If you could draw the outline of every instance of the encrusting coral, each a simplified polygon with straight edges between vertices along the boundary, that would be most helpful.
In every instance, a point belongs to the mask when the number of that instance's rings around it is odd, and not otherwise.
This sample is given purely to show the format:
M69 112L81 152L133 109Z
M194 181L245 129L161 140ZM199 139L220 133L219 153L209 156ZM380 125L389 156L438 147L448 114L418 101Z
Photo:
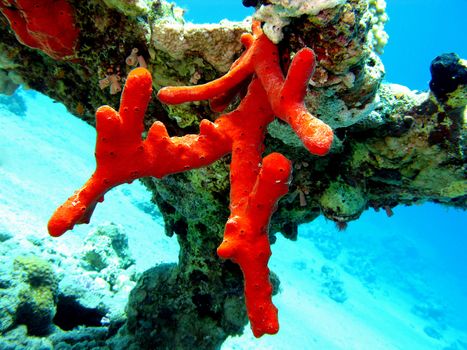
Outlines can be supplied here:
M209 99L212 108L219 111L224 109L248 82L248 91L236 109L220 117L213 123L207 120L201 121L199 134L190 134L180 137L170 137L163 123L155 122L151 127L145 140L140 139L144 129L143 120L152 92L152 80L149 71L143 68L137 68L130 73L126 82L118 112L108 106L100 107L96 114L97 126L96 158L97 164L95 172L85 185L56 210L49 222L49 233L58 237L78 223L87 223L96 205L110 188L146 176L161 177L210 164L228 153L232 154L230 169L230 216L225 227L224 240L217 250L221 258L230 259L239 264L244 274L246 306L254 335L258 337L266 333L273 334L278 331L277 309L271 302L272 289L267 264L271 254L268 235L269 221L279 199L287 193L291 170L290 161L279 153L271 153L262 159L263 143L267 126L276 116L290 124L308 150L314 155L325 155L329 150L334 136L329 126L312 116L303 104L308 82L314 70L315 58L312 50L305 48L296 53L285 79L280 66L277 47L262 33L259 22L253 22L253 34L242 35L242 42L247 49L225 76L200 86L168 87L159 90L158 97L163 103L172 104Z

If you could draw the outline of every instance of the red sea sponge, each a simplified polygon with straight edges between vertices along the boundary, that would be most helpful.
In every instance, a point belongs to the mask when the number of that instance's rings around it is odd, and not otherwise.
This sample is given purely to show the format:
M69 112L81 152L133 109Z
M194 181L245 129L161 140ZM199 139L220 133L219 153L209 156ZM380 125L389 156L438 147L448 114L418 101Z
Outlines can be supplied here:
M280 198L287 193L291 174L291 162L280 153L271 153L263 158L264 143L267 126L277 117L289 124L312 154L325 155L332 145L333 133L330 127L307 111L303 101L315 64L315 56L311 49L305 48L296 53L285 78L280 67L278 49L263 33L258 22L253 22L253 34L243 34L242 41L247 49L224 76L203 85L170 87L161 88L157 95L161 102L171 104L208 99L217 110L222 110L235 95L247 85L247 90L240 103L233 111L221 115L213 122L201 120L199 134L190 134L170 137L163 123L155 122L148 131L146 139L141 138L144 128L143 120L152 92L152 81L150 72L144 68L138 68L131 71L126 81L118 111L108 106L100 107L96 114L96 170L86 183L55 211L48 224L49 233L57 238L76 224L88 222L96 205L112 187L146 176L161 178L167 175L205 166L230 153L230 215L225 227L224 239L216 251L221 258L230 259L239 265L244 275L246 306L253 333L256 337L277 333L279 328L277 309L272 302L272 286L270 282L268 263L271 254L268 231L270 219Z
M38 49L55 59L60 59L60 60L72 58L75 54L79 30L76 26L73 9L69 3L65 0L4 0L0 2L0 10L7 18L18 40L23 44L32 48Z

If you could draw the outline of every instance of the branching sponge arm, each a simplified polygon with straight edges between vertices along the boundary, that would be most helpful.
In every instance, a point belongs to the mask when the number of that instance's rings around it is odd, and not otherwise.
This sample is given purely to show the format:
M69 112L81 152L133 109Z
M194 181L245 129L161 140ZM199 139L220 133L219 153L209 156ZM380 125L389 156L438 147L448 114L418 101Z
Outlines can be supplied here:
M230 139L219 132L217 126L206 120L201 123L201 131L199 135L186 135L182 137L169 137L165 126L159 122L154 123L150 129L146 140L142 140L143 120L147 106L152 93L152 81L150 73L145 68L139 68L132 71L129 75L122 95L120 108L118 112L108 106L100 107L96 113L96 169L91 178L62 205L55 212L49 221L48 226L49 233L53 236L60 236L68 230L72 229L75 224L88 223L96 204L103 199L106 192L112 188L124 183L133 181L138 178L149 176L160 178L169 174L185 171L189 169L205 166L222 157L230 151Z
M296 54L286 79L281 70L277 48L261 31L258 22L253 23L253 35L247 34L241 38L247 49L226 75L209 83L197 86L167 87L160 90L158 96L162 102L172 104L207 98L216 109L224 108L237 93L248 87L245 95L236 109L219 117L214 123L204 119L200 124L200 133L186 135L182 137L170 137L164 125L159 122L154 123L148 132L147 140L142 140L143 118L152 90L151 74L144 68L133 69L127 80L118 112L107 106L99 108L97 112L96 171L83 187L58 208L50 220L49 227L50 234L57 237L77 223L88 222L95 206L109 189L123 183L147 176L160 177L210 164L228 153L232 154L230 169L230 216L225 227L224 239L218 249L218 256L238 263L244 275L246 306L254 335L273 334L279 331L277 309L272 302L272 288L269 278L268 262L271 254L268 231L270 218L282 196L287 193L291 171L291 162L279 153L273 153L263 158L264 142L267 126L277 116L289 123L312 154L324 155L330 148L333 135L330 128L307 111L303 102L310 76L314 68L314 52L306 48Z

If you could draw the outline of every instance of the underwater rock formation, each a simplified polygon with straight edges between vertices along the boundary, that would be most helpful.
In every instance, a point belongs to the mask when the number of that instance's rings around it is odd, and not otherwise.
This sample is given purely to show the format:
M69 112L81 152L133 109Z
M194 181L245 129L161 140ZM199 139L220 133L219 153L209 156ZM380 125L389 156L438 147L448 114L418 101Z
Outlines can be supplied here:
M240 271L232 265L221 267L216 262L217 267L208 273L198 270L186 271L174 264L168 265L160 265L145 272L141 277L137 285L130 295L126 311L128 319L120 334L123 338L127 337L129 349L147 349L151 348L164 349L178 348L183 349L216 349L220 347L228 335L237 335L242 333L247 317L244 307L243 289L237 283L241 275Z
M0 277L0 295L1 299L0 328L1 333L8 331L19 325L25 325L27 329L27 334L33 336L42 336L47 335L53 331L53 319L56 312L56 308L58 288L58 280L51 264L39 258L32 256L19 256L14 261L10 270L7 265L3 267Z
M116 225L111 224L105 227L101 227L95 231L90 232L90 233L86 239L82 254L83 268L87 270L101 272L106 269L127 269L134 263L134 259L130 255L128 245L128 240L126 234L121 231ZM111 272L107 272L106 275L115 275Z
M466 63L454 55L442 55L433 62L431 92L414 92L395 84L382 84L384 68L375 52L381 52L385 39L382 27L385 21L383 9L374 7L382 2L360 0L345 1L316 1L327 5L309 16L287 16L288 24L281 27L283 39L278 43L283 67L287 67L291 56L303 46L311 47L317 55L317 68L306 99L307 109L334 128L335 140L330 154L324 158L314 157L305 150L288 125L279 121L269 126L266 152L280 152L293 161L294 169L290 192L281 201L271 223L271 233L279 231L292 240L296 237L298 224L312 220L322 214L341 225L356 219L368 208L390 210L393 206L431 201L461 208L466 208L467 188L465 173L465 129L464 120L467 90L465 81ZM117 106L120 96L118 91L132 67L126 61L135 47L154 77L154 88L170 85L202 84L220 76L241 53L240 36L250 26L245 23L223 23L217 27L184 25L180 10L163 1L70 1L80 33L74 61L57 61L42 52L21 45L9 27L6 17L0 16L0 91L10 93L19 84L38 90L65 104L70 112L94 125L94 111L102 104ZM179 281L190 298L182 301L156 284L144 290L154 293L153 298L168 306L176 300L184 308L172 310L172 319L186 318L174 332L157 340L169 347L175 333L193 334L190 322L197 323L200 310L208 314L203 334L211 332L217 336L209 346L216 348L228 334L238 334L246 320L241 291L241 274L228 263L220 261L215 254L228 213L228 159L222 159L208 167L159 179L149 178L144 179L164 217L167 235L176 234L181 247L179 267L157 267L140 278L139 287L149 280ZM152 98L145 121L146 130L156 119L164 122L171 136L195 132L202 117L216 120L217 114L210 111L207 103L199 102L167 107ZM137 288L129 305L129 319L124 329L126 337L140 337L144 329L164 329L164 317L154 318L151 313L165 315L161 305L136 308ZM443 81L444 71L455 72L455 81ZM138 329L137 318L149 320L150 324ZM101 89L99 82L104 79L114 84ZM254 5L266 7L281 1L271 1L269 5L259 1ZM185 345L195 344L192 337ZM273 7L271 17L278 16ZM188 304L192 311L184 314ZM305 1L291 1L299 5Z

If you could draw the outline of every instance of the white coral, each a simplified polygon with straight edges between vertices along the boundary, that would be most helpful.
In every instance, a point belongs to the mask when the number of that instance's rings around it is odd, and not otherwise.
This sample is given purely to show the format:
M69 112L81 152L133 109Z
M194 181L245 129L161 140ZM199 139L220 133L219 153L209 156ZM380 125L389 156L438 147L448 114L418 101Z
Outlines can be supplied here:
M318 14L321 10L332 8L338 5L344 4L347 0L270 0L271 4L275 5L280 6L284 9L290 13L290 17L298 17L305 14L310 15L314 15Z
M276 44L281 41L283 37L282 28L290 22L290 18L299 17L303 15L317 15L320 11L344 4L346 0L271 0L269 5L262 5L255 14L254 18L259 20L265 22L263 29L268 38Z

